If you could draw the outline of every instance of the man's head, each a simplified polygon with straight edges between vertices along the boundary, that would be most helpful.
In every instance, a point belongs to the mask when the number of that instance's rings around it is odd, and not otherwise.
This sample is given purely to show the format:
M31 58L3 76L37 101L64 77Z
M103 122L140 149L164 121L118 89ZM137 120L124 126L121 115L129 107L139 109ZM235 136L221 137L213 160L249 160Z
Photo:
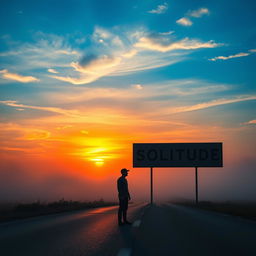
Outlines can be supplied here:
M124 168L122 170L121 168L121 173L123 176L127 176L129 171L128 169Z

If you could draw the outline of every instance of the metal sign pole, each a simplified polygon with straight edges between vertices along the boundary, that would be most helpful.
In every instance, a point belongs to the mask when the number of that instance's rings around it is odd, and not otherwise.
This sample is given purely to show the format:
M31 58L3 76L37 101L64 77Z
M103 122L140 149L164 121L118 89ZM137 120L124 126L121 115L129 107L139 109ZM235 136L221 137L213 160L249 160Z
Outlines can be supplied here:
M153 203L153 167L151 167L150 170L150 180L151 194L151 206Z
M199 168L195 167L195 184L196 198L196 204L198 204L198 169Z

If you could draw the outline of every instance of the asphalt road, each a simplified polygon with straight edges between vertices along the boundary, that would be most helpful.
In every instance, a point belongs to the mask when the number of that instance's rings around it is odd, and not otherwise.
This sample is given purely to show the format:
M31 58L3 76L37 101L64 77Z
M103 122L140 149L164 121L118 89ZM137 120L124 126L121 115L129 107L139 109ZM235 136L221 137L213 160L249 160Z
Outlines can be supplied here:
M117 227L117 207L107 207L76 212L52 215L0 224L0 256L19 255L47 256L56 255L71 256L75 255L96 256L163 256L167 255L188 256L193 255L213 256L231 255L248 256L256 255L256 222L251 221L236 217L185 207L168 204L159 204L151 206L144 204L131 204L129 208L128 215L133 222L131 226L126 225L121 227Z

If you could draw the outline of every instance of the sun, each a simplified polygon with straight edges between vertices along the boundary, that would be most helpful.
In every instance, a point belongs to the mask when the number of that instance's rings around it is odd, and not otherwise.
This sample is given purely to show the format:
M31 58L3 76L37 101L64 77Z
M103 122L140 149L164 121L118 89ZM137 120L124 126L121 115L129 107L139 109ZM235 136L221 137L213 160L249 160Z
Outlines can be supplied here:
M90 161L94 162L97 167L100 167L104 165L104 159L99 157L97 158L91 158Z
M118 151L122 148L118 145L114 145L108 141L110 139L98 138L97 139L91 138L93 139L86 140L85 146L74 153L73 154L78 156L82 159L90 162L95 164L96 167L101 167L114 159L120 158L120 154Z
M100 167L104 165L104 161L96 161L95 164L97 167Z

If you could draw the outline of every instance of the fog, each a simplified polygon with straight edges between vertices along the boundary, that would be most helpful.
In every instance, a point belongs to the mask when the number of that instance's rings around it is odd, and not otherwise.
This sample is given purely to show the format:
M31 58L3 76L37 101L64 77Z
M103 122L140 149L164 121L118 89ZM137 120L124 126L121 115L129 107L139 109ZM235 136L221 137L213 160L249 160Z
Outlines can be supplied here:
M1 162L0 183L1 189L0 198L0 202L31 202L37 200L46 201L51 201L58 200L63 198L67 200L80 200L82 201L103 199L109 201L117 201L117 195L116 180L120 175L120 169L116 168L111 170L104 178L97 179L87 176L80 176L75 172L70 172L70 170L64 170L62 166L45 164L38 162L31 163L27 166L22 162L13 163L10 159ZM245 159L242 161L236 161L226 165L222 168L198 168L199 190L199 200L224 201L230 200L235 201L256 201L256 192L255 188L256 176L255 168L256 164L256 159ZM195 172L194 168L155 168L153 171L154 193L154 201L165 201L187 199L195 199ZM129 183L129 188L133 201L149 201L150 197L150 172L149 168L134 168L130 172L127 178Z

